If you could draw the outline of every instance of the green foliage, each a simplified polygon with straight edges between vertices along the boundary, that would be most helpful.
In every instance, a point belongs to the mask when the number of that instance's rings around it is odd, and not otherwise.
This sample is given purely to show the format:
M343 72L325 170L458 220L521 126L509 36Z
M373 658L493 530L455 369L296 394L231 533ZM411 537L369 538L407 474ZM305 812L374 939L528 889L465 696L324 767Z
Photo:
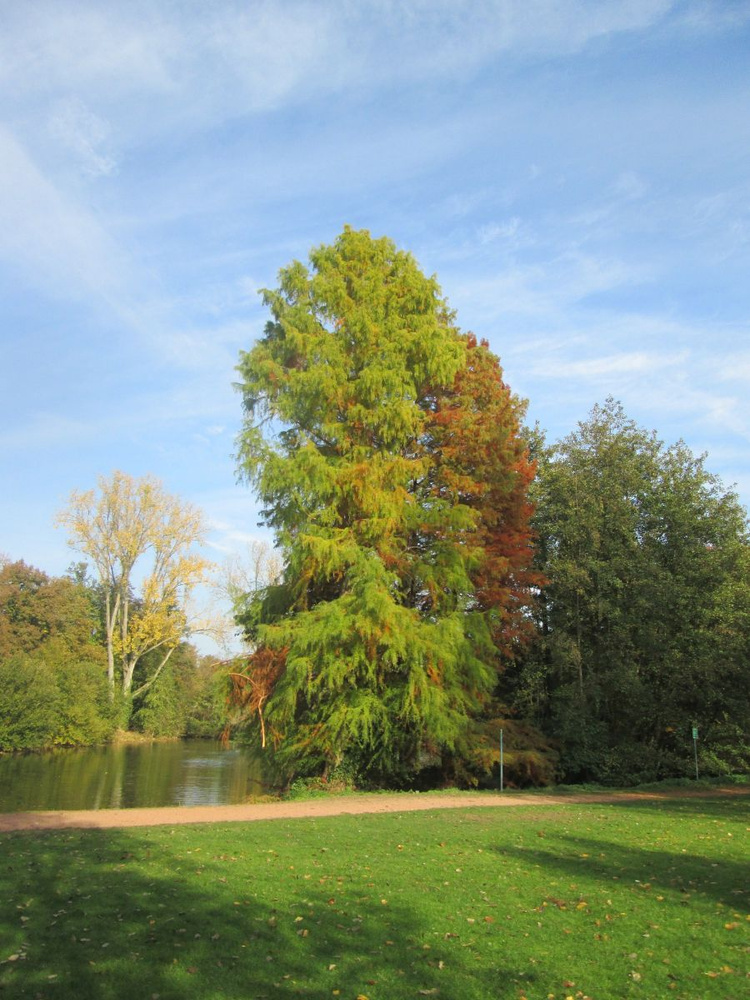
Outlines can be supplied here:
M149 689L141 705L133 714L132 727L150 736L178 737L184 733L186 725L184 706L178 682L170 663L161 672Z
M520 407L502 381L497 358L458 331L434 279L425 277L412 258L387 240L346 229L334 244L313 250L310 269L297 262L280 271L280 288L263 292L272 317L261 340L243 356L239 367L246 420L239 442L240 472L255 487L284 558L284 579L251 595L241 619L262 660L262 672L248 665L252 696L243 693L265 735L265 714L282 760L298 773L327 772L345 763L370 780L400 781L419 768L421 758L455 752L470 723L493 693L505 649L516 631L524 596L520 579L530 558L523 496L530 473L518 433ZM482 458L467 468L465 450L479 433L481 411L489 405L493 415ZM266 650L276 653L272 671ZM492 489L492 503L480 503Z
M151 736L170 736L218 737L224 728L226 713L226 684L223 671L209 658L200 660L194 647L183 642L154 681L137 700L132 719L132 728ZM141 668L146 676L152 669L147 656Z
M112 704L109 698L104 665L104 651L96 648L92 660L81 660L68 650L60 640L52 640L39 649L36 654L53 672L58 693L57 706L57 716L52 743L67 746L93 745L107 742L114 732L116 719Z
M539 640L514 679L516 709L534 718L562 747L562 771L569 780L593 780L619 784L688 773L692 763L691 724L699 724L706 757L715 769L729 747L721 734L729 724L747 733L750 720L750 696L745 680L750 662L747 518L734 493L727 490L681 442L669 448L628 419L619 405L610 399L571 435L541 455L535 493L540 572L547 578L539 604ZM725 759L733 767L744 760L746 736Z
M18 653L31 652L50 639L58 638L72 651L81 651L96 644L94 638L97 628L96 610L91 593L86 587L67 578L51 578L45 573L21 561L0 563L0 659Z
M114 714L107 695L106 679L102 662L79 661L60 640L52 640L31 653L16 655L0 662L0 750L17 750L40 749L56 745L90 745L105 742L111 737L114 727Z
M482 787L499 787L501 729L503 746L503 782L505 787L525 788L552 784L557 773L558 754L547 737L530 722L509 718L506 707L495 704L482 720L473 720L459 753L454 756L452 763L452 773L445 777L461 786Z
M184 736L203 738L218 738L225 728L227 715L226 668L209 657L203 657L199 661L190 678L191 683L187 686Z
M56 728L59 693L53 672L43 661L24 654L18 654L0 662L0 751L39 749L53 743Z
M97 640L98 629L96 595L86 583L84 570L79 567L76 578L54 578L20 561L3 564L0 572L0 750L38 749L55 745L89 745L103 742L110 738L116 723L106 695L104 650Z

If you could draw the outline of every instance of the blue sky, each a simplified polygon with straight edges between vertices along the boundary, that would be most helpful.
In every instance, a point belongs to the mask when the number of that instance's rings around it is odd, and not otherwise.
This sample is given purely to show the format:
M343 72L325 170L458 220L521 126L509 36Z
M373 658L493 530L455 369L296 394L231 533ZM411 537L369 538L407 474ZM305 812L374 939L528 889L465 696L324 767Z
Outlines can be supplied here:
M211 522L211 552L217 560L259 534L254 497L236 481L232 452L242 413L232 384L239 351L249 348L267 320L256 289L274 284L278 269L351 225L389 236L437 276L462 326L491 341L513 390L529 399L529 416L557 439L610 393L639 424L709 455L708 466L750 502L750 2L684 0L473 0L277 0L273 2L6 0L0 8L0 478L0 551L57 574L73 559L52 519L72 489L87 489L112 469L161 477L167 489L203 507Z

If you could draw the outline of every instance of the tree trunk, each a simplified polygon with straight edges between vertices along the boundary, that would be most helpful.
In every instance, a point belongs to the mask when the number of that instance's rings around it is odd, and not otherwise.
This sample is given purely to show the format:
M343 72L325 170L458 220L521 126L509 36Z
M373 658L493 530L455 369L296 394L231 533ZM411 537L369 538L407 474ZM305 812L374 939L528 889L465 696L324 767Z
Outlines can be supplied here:
M156 680L177 646L172 646L163 657L156 670L149 680L139 687L132 695L133 699L137 697L149 688ZM132 683L132 671L131 669L130 678L130 682ZM137 660L133 664L133 670L137 662Z
M107 675L110 701L114 701L115 697L115 674L114 651L114 632L120 605L120 599L118 593L113 608L111 598L111 593L108 588L105 593L105 620L107 655Z

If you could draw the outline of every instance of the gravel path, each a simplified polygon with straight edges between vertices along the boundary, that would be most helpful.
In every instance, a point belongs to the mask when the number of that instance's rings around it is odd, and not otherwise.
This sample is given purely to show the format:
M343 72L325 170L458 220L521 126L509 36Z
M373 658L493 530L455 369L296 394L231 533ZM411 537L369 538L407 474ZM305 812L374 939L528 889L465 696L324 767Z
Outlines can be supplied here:
M347 795L297 801L282 801L235 805L34 812L0 814L0 832L28 830L39 831L58 829L103 829L214 822L241 822L341 815L375 814L459 808L498 808L571 805L576 804L666 800L675 798L750 795L750 789L730 787L706 791L681 790L662 793L599 793L575 795L527 794L513 792L474 794L421 794L416 793Z

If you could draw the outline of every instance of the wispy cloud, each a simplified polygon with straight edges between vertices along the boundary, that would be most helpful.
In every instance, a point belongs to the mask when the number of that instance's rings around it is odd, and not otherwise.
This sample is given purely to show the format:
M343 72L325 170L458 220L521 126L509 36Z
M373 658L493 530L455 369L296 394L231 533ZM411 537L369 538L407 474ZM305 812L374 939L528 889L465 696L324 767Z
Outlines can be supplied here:
M116 161L109 149L111 130L110 125L89 110L83 102L77 99L66 99L55 104L49 121L50 133L79 158L83 171L92 176L108 175L114 172L117 166Z
M718 382L733 383L739 383L744 390L750 385L750 351L731 351L726 355L715 358L710 369L712 375ZM738 344L750 341L750 329L736 331L733 336L734 342Z
M106 86L111 100L135 92L172 90L177 84L170 65L178 60L182 35L179 17L169 20L138 2L125 6L114 3L81 2L73 4L61 4L51 0L31 4L6 5L3 14L4 30L0 36L0 78L17 97L22 84L27 94L73 92L82 88Z
M132 266L126 255L89 210L67 197L43 174L25 148L8 129L0 125L0 256L16 268L22 265L24 274L54 289L57 294L76 297L84 292L115 303L123 294Z
M567 360L549 357L532 362L530 368L533 375L544 378L567 379L572 377L583 380L592 379L600 379L606 376L617 376L650 373L656 371L663 372L665 368L679 364L686 359L685 353L675 356L640 352L632 353L624 352L617 354L580 360Z
M232 115L278 107L284 101L308 100L311 94L342 91L353 86L442 78L466 77L497 58L574 53L600 38L646 29L667 19L680 6L672 0L635 0L605 5L593 0L490 0L470 3L447 0L414 0L408 3L379 0L344 5L334 0L298 0L282 4L268 1L156 6L144 3L80 2L71 7L47 0L5 11L6 43L0 43L0 74L11 87L20 78L36 93L64 90L80 95L105 86L111 101L149 93L166 107L181 102L186 113L205 115L210 109Z
M646 263L639 265L612 257L601 257L571 249L549 259L533 263L513 265L498 271L495 275L459 280L454 284L451 298L454 304L471 303L471 309L488 322L494 318L523 316L538 322L544 320L555 325L562 323L569 325L571 308L580 304L593 295L621 288L634 286L650 280L652 276Z

